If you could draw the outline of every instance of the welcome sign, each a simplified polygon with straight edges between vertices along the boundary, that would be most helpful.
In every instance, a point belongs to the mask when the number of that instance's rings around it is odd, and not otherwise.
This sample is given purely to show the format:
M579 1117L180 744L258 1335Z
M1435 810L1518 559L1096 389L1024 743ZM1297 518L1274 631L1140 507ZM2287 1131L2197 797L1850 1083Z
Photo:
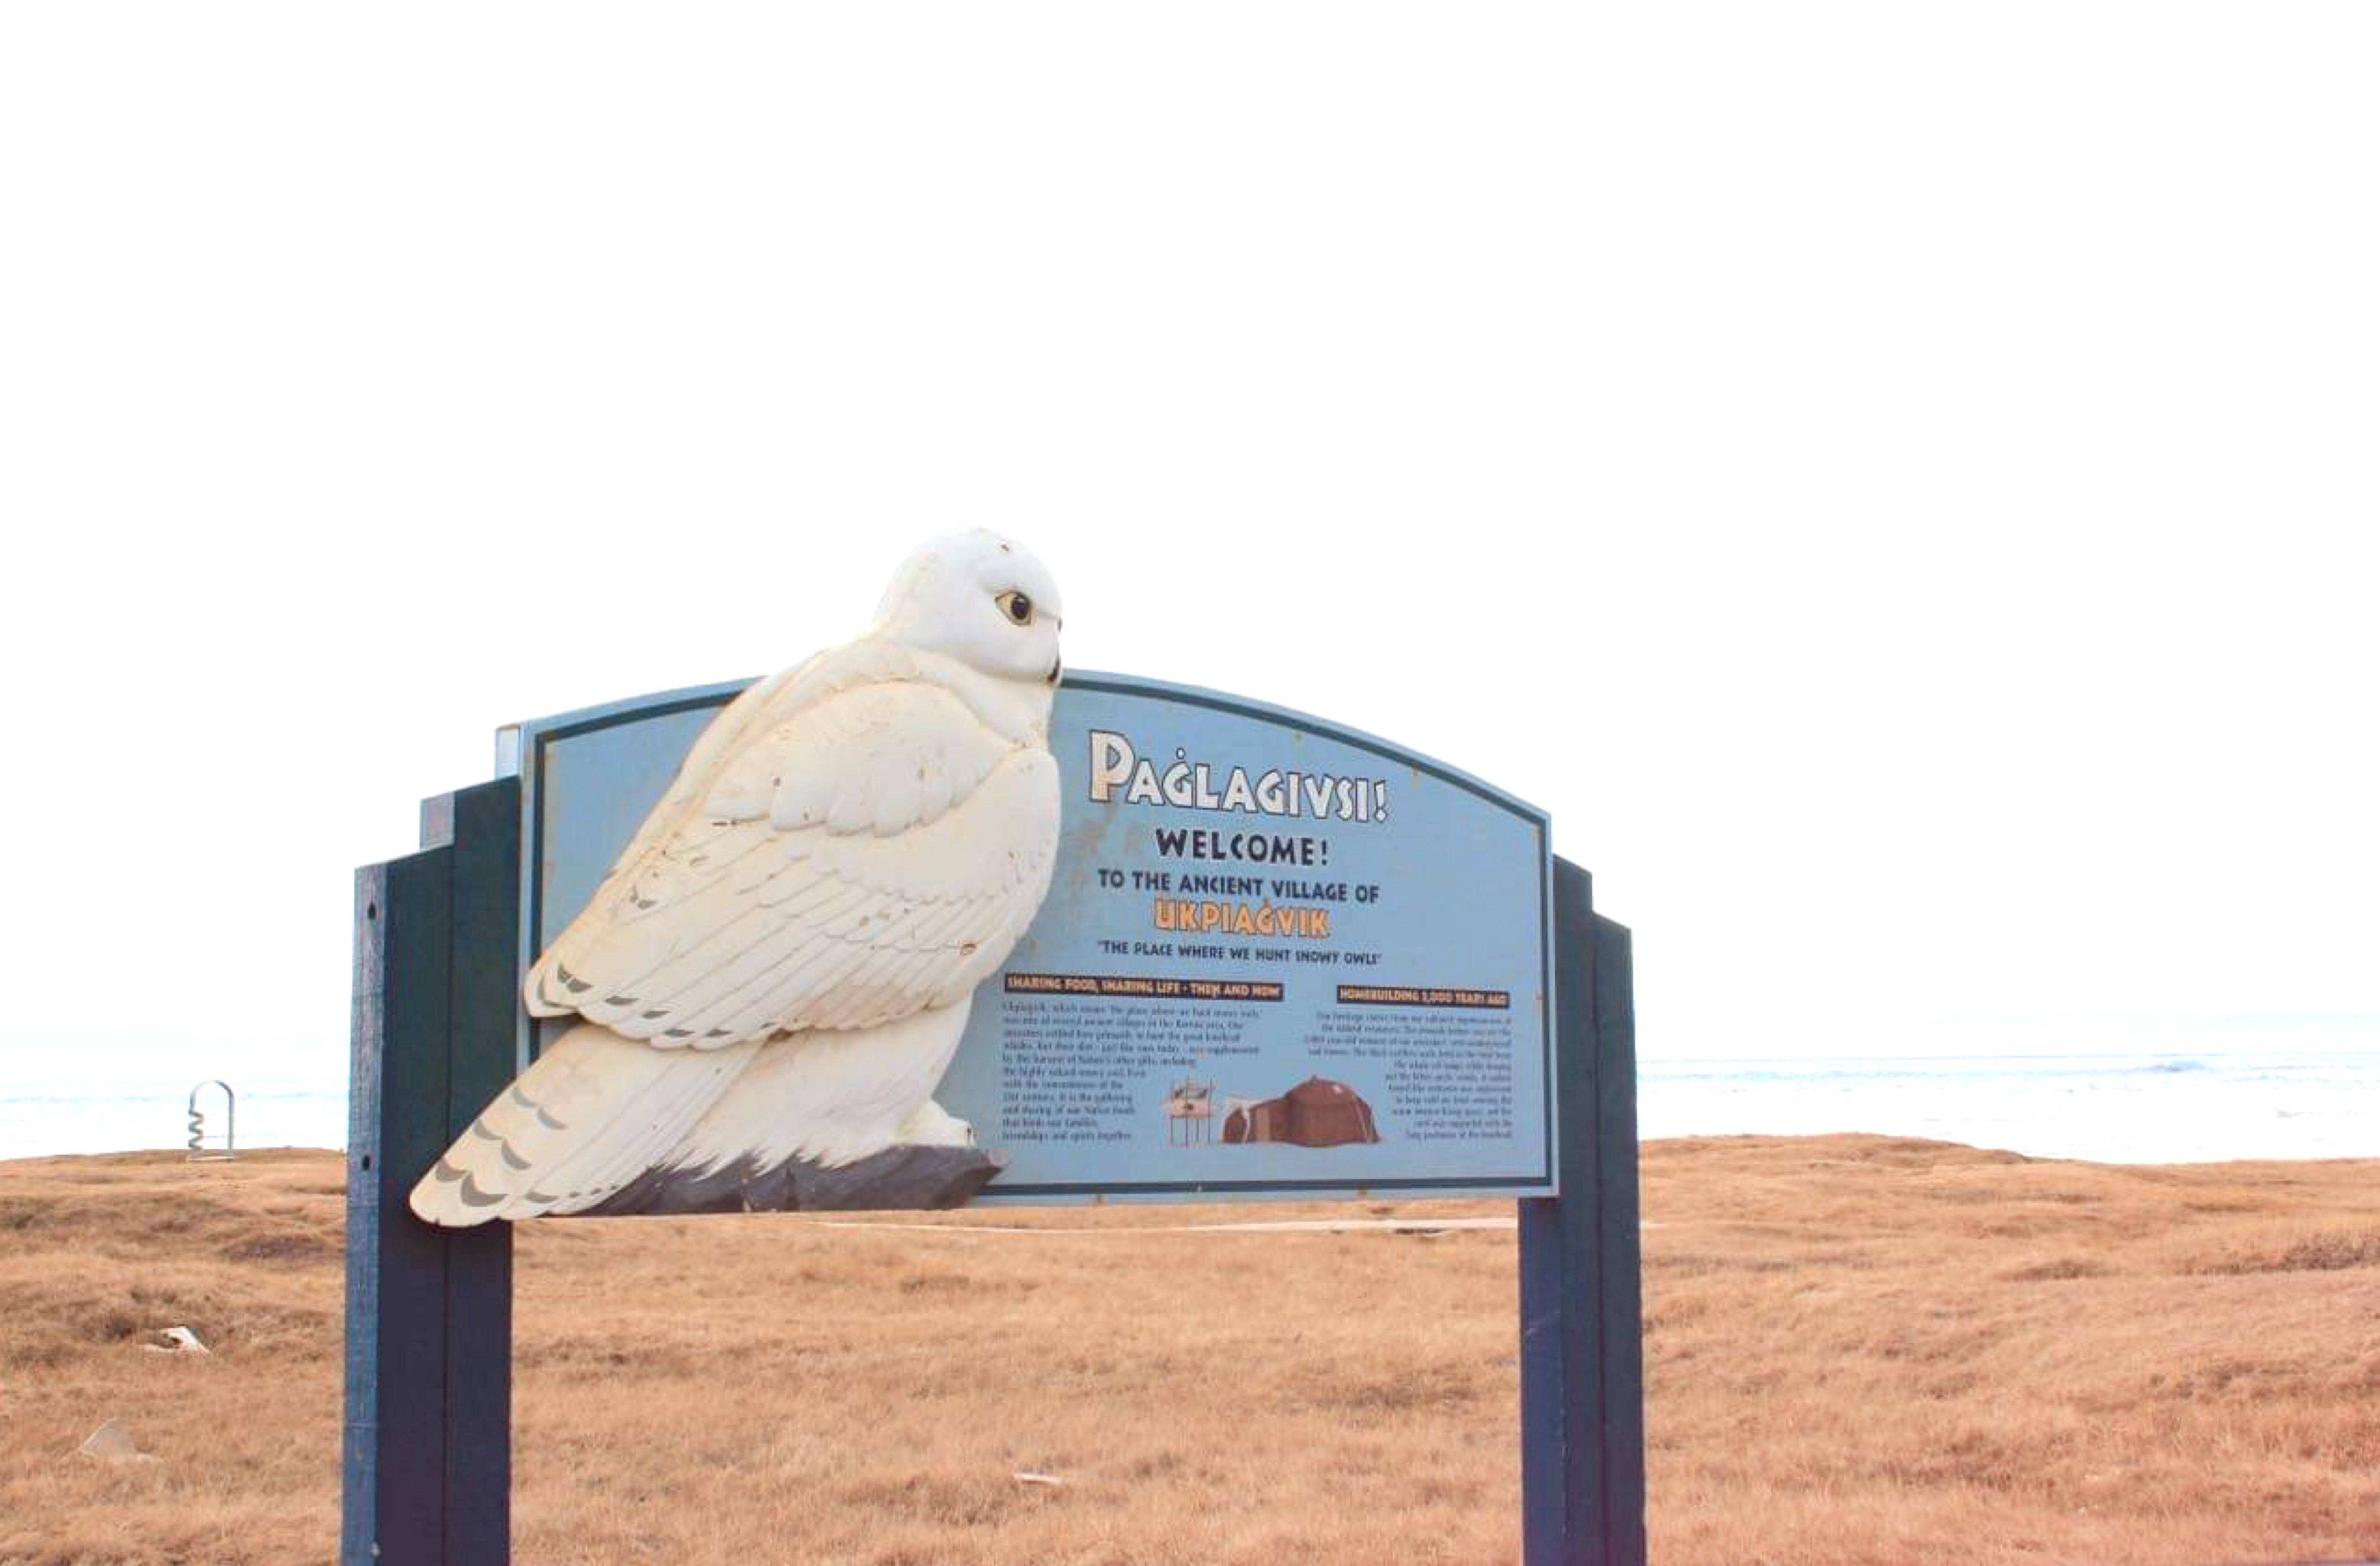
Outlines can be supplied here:
M1546 814L1453 769L1359 733L1244 698L1108 674L1068 674L1056 697L1049 741L1062 777L1062 841L1050 894L1003 968L981 987L937 1099L1005 1164L978 1201L1256 1197L1404 1191L1445 1195L1553 1195L1551 858ZM522 781L522 968L582 909L717 710L744 687L741 682L634 700L520 725L500 739L500 762Z
M919 1135L831 1164L803 1152L650 1169L584 1211L691 1213L1378 1194L1516 1196L1523 1557L1528 1562L1645 1560L1641 1335L1630 932L1595 911L1587 872L1548 854L1546 815L1455 770L1361 734L1257 702L1123 676L1076 673L1054 692L1041 782L1054 764L1060 807L1035 823L1050 880L1027 927L941 1026L937 1118ZM490 1116L538 1114L520 1080L542 1041L522 1002L523 974L589 903L719 710L747 686L740 682L615 703L502 731L498 778L425 801L420 850L358 871L347 1217L347 1316L340 1560L502 1564L509 1550L513 1223L425 1223L407 1198L455 1151ZM796 1071L813 1048L869 1049L873 1028L823 1032L777 1058ZM622 1038L617 1062L650 1070L646 1045ZM613 1120L655 1145L674 1127ZM690 1050L661 1069L711 1070ZM586 1106L556 1099L563 1127ZM575 1045L539 1062L572 1066Z

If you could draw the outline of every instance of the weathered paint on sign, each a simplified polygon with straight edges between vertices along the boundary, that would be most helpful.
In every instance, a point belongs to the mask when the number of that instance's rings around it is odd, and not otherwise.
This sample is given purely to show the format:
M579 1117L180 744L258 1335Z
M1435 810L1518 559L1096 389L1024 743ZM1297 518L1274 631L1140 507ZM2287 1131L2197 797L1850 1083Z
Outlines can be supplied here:
M1545 814L1448 767L1338 726L1236 698L1123 676L1070 673L1058 695L1049 738L1062 774L1062 845L1049 898L1004 968L979 989L963 1042L936 1099L1008 1163L981 1200L1149 1199L1408 1192L1552 1194L1550 852ZM523 967L582 908L715 710L744 686L740 682L614 704L508 730L499 757L524 779Z

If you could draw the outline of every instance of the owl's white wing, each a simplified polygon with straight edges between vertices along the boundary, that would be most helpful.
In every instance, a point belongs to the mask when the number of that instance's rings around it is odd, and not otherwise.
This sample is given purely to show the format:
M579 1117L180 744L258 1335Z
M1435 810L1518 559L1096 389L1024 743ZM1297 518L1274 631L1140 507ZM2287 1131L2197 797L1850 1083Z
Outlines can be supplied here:
M526 987L531 1010L549 1016L573 1011L622 1035L664 1048L719 1049L785 1029L870 1026L957 1000L996 967L1037 909L1052 868L1058 809L1055 765L1044 747L1018 745L983 723L957 696L925 681L890 681L839 690L781 718L758 701L725 747L705 757L694 798L664 802L669 820L650 822L587 908L534 966Z
M696 739L663 799L655 806L614 863L611 875L643 857L696 809L711 783L752 732L783 714L779 710L788 701L800 701L802 685L832 656L821 652L796 666L754 683L727 704Z

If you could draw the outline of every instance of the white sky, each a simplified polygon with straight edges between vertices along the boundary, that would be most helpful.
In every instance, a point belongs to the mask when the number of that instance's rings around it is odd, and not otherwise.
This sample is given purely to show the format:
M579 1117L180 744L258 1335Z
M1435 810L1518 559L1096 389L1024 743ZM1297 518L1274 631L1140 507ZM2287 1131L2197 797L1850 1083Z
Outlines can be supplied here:
M136 1038L287 1039L336 1072L345 1048L350 868L410 847L416 798L483 778L500 722L782 665L859 628L894 560L921 536L981 522L1030 540L1066 583L1069 662L1221 687L1329 716L1434 754L1547 806L1608 911L1636 927L1646 1054L2380 1045L2380 12L2366 5L1315 6L13 6L0 12L0 519L7 525L8 861L0 1075Z

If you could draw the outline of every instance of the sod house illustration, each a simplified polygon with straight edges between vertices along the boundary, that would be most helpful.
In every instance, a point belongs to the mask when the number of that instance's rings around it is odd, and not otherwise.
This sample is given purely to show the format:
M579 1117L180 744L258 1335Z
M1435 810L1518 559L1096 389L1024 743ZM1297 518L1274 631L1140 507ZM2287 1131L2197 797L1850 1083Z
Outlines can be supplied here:
M1222 1139L1226 1144L1282 1143L1312 1147L1381 1142L1371 1107L1347 1084L1316 1076L1303 1082L1278 1098L1261 1100L1234 1099L1224 1122Z

